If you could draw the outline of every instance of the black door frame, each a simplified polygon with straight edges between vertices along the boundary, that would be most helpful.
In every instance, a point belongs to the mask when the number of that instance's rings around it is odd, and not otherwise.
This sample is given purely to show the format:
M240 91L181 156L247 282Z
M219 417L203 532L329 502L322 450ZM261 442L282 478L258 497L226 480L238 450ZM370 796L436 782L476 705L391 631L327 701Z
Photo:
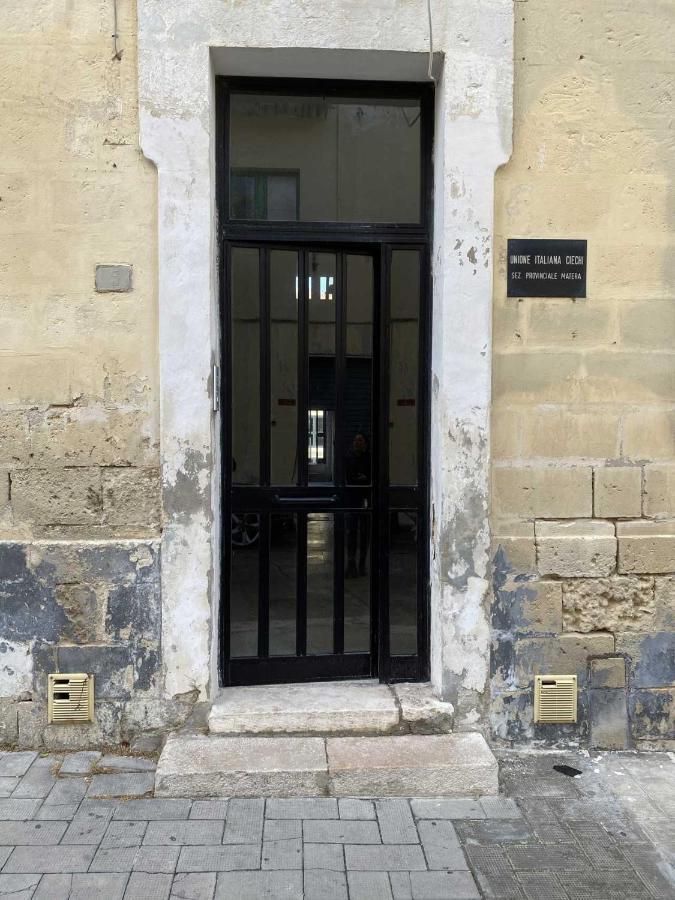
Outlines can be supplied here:
M375 676L386 682L429 679L429 563L430 517L429 513L431 294L433 86L422 83L365 82L293 79L216 79L217 141L216 151L221 355L223 370L221 397L221 566L218 665L220 685ZM379 367L374 384L388 385L389 326L388 313L391 254L393 249L418 249L421 256L418 425L417 432L418 485L414 488L388 485L389 398L387 391L374 392L373 425L373 456L378 453L379 467L373 490L373 558L378 560L378 570L372 572L372 582L378 584L377 633L371 624L371 671L364 670L364 654L347 654L353 661L352 671L343 663L333 675L329 657L296 656L293 674L289 679L275 672L275 657L229 659L229 591L232 495L230 378L225 376L231 364L229 250L232 245L321 250L373 253L375 281L375 329L373 353ZM244 221L229 219L229 93L266 93L365 98L419 98L421 113L421 220L419 224L375 224ZM398 508L417 511L417 610L418 654L392 657L389 651L389 617L387 556L389 512Z

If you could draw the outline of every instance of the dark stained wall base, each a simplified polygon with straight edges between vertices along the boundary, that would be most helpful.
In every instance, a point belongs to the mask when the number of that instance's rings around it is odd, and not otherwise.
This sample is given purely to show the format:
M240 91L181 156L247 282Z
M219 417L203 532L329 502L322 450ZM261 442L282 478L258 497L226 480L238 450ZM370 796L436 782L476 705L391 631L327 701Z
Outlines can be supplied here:
M494 740L515 744L529 743L556 746L578 745L604 749L643 748L672 748L675 744L675 634L671 631L650 632L630 629L635 627L634 621L619 626L622 630L564 631L562 601L564 580L516 573L501 545L493 557L493 594L491 628L491 687L490 726ZM578 721L575 725L540 725L533 722L533 682L536 674L577 674L579 684ZM665 610L653 609L654 622L665 621ZM607 590L604 581L597 589ZM584 579L592 588L593 579ZM640 621L639 628L648 627Z

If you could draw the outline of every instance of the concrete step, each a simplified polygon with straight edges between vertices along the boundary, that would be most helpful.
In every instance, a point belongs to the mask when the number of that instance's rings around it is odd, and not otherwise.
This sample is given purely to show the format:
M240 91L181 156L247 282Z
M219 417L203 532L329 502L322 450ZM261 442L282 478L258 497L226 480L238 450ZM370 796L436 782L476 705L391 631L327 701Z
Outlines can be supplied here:
M406 733L446 733L452 731L453 706L434 697L429 684L402 684L390 686L371 680L324 682L224 688L212 706L209 721L209 730L212 734L231 735L300 735L360 735Z
M162 797L242 797L351 796L371 797L402 796L464 797L497 794L497 761L482 736L476 732L444 735L407 735L347 738L291 737L232 737L178 734L168 739L157 766L155 794Z

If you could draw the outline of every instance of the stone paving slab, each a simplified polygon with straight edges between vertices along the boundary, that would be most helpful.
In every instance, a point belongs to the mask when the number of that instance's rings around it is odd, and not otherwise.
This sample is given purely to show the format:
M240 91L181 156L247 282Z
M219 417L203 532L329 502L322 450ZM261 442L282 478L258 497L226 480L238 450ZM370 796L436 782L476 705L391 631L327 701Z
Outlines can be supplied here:
M222 844L224 822L217 820L180 820L178 821L154 821L149 823L143 841L147 845L164 845L169 846Z
M261 846L257 844L235 844L237 845L218 846L182 847L176 871L189 872L246 870L259 868L261 857Z
M20 780L18 776L0 776L0 798L5 798L10 797L13 792L17 787Z
M151 794L155 785L154 775L147 773L119 773L117 774L98 774L93 777L86 794L90 798L125 797L141 797Z
M131 820L135 819L146 820L170 820L187 819L190 811L191 805L190 801L185 799L148 798L122 802L114 806L113 817L117 819Z
M175 875L173 882L171 895L171 900L212 900L215 890L217 877L216 873L180 873Z
M24 820L32 818L33 816L41 806L41 800L37 799L11 799L0 800L0 822L11 820Z
M345 862L343 845L337 844L322 844L306 843L304 846L304 856L303 861L305 869L323 869L337 871L344 871L345 867Z
M67 822L30 822L9 821L0 823L0 845L7 846L17 846L24 845L37 846L58 844L67 827Z
M327 844L331 843L352 844L381 844L380 829L376 821L348 820L310 820L303 823L303 827L305 843L316 843Z
M387 872L358 872L350 871L347 875L351 900L391 900L392 896L390 880Z
M94 766L103 755L98 751L80 751L66 755L59 769L59 776L73 775L77 776L90 774Z
M109 823L100 844L101 848L110 849L124 847L139 847L143 841L144 836L150 824L143 821L135 821L113 821Z
M215 900L260 900L265 897L277 900L303 900L303 877L302 872L244 871L223 873L219 874L215 894Z
M23 776L37 758L38 754L32 751L22 751L20 752L0 752L0 776Z
M58 757L38 757L32 763L19 782L12 795L13 798L46 798L56 783L56 775L62 760Z
M63 804L43 805L37 808L32 818L39 821L62 821L69 822L79 813L80 805L78 802Z
M100 770L111 770L128 773L149 772L155 772L157 765L156 760L147 758L108 754L100 758L96 764L96 768Z
M304 900L348 900L347 883L345 873L341 872L320 870L306 870L304 874Z
M64 846L16 846L3 868L3 873L17 874L42 873L72 873L88 871L95 854L95 848L86 846Z

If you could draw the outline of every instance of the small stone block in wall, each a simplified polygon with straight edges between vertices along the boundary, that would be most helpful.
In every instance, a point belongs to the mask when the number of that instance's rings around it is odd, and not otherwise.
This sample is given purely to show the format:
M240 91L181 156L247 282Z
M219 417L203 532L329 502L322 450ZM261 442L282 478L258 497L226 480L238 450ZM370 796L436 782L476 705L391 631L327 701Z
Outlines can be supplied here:
M581 519L579 520L547 521L538 520L535 524L535 531L537 550L537 563L540 574L570 577L600 577L612 573L616 566L616 537L613 523L602 521Z
M524 638L517 640L515 645L514 666L515 686L519 688L531 688L535 675L559 675L576 674L581 686L586 685L588 666L588 658L615 653L615 644L613 635L598 632L593 634L574 634L570 633L547 637Z
M651 631L654 625L655 615L654 578L632 575L614 575L608 578L591 579L575 578L563 580L563 627L564 631L581 632L607 631L611 632L630 631Z
M526 595L522 602L522 615L524 628L516 625L516 631L526 630L533 631L557 633L561 632L563 628L562 619L562 583L557 581L545 581L541 580L526 583L522 586L526 589Z
M622 573L642 573L665 574L675 572L675 521L641 521L617 523L618 551L618 570Z
M622 750L628 746L628 720L626 696L625 692L620 690L598 689L591 689L589 698L590 704L590 747L609 750Z
M592 468L587 466L561 468L529 467L496 467L493 472L493 512L498 517L553 518L590 517L592 513Z
M97 292L128 292L132 290L132 266L119 264L101 264L96 266L95 279L95 288Z
M652 517L671 516L675 515L675 465L647 465L645 469L644 488L644 505L643 512L645 516Z
M654 593L655 603L655 611L654 630L659 631L675 631L675 577L668 577L658 578L655 578L655 589Z
M493 560L501 549L503 557L499 564L505 565L508 571L522 574L536 571L536 557L533 522L513 521L509 522L496 522L493 532L491 556Z
M594 516L601 518L632 518L641 516L642 471L640 467L617 466L615 467L603 467L594 469Z
M603 689L622 688L626 687L626 662L624 657L607 657L609 658L590 659L590 686L593 688Z

